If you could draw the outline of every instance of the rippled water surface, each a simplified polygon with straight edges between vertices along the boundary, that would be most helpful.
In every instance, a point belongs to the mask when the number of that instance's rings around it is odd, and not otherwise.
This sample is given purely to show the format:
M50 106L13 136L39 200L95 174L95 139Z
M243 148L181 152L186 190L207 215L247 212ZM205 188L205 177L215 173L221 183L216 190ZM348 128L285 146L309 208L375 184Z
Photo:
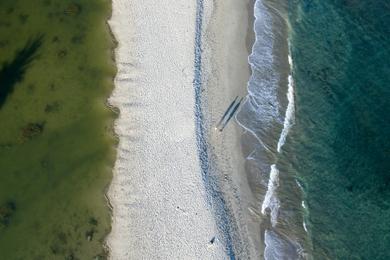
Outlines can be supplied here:
M389 158L390 140L388 136L390 129L390 89L388 85L390 81L390 5L388 1L346 0L342 1L324 0L257 0L255 8L256 21L254 28L257 37L249 61L252 68L252 76L248 85L248 97L237 117L238 122L247 130L243 140L247 145L247 172L252 190L259 202L251 210L258 213L264 244L264 256L268 259L293 259L302 258L327 259L390 259L390 171Z
M390 26L390 5L388 1L348 0L340 1L326 0L289 0L289 15L291 26L291 47L294 64L294 72L296 100L296 122L286 144L285 161L289 163L290 172L298 178L302 184L308 209L306 216L315 259L390 259L390 169L389 158L390 140L388 136L390 131Z

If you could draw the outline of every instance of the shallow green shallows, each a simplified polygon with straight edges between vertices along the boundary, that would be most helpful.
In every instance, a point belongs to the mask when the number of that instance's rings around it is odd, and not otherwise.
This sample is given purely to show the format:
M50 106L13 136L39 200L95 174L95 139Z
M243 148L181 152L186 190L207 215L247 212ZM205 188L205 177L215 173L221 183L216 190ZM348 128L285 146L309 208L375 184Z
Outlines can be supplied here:
M106 107L106 100L112 89L112 79L115 72L111 56L113 43L106 24L110 11L110 2L106 0L79 0L75 1L57 0L0 0L0 259L105 259L103 243L110 227L110 215L104 195L111 178L111 168L113 164L115 140L112 133L113 112Z

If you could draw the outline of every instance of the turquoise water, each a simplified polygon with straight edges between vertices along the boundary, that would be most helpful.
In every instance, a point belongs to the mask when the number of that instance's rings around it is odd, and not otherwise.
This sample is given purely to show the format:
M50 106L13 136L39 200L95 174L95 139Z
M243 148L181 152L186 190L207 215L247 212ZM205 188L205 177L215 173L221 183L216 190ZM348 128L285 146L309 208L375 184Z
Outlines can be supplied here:
M285 145L284 159L290 168L290 173L297 177L303 187L305 200L308 207L307 224L312 243L314 259L390 259L390 140L388 136L390 131L390 2L382 0L371 1L355 0L334 1L328 0L289 0L290 40L294 67L296 120Z

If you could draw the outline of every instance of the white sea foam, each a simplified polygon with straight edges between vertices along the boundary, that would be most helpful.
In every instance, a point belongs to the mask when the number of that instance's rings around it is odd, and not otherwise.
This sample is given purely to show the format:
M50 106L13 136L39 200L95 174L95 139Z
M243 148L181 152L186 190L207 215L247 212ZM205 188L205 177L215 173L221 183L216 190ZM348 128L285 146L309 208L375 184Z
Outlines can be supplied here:
M302 193L304 190L302 186L299 182L300 181L295 180L295 182L301 191Z
M248 60L252 70L252 74L248 83L247 88L248 95L241 107L241 112L237 113L236 120L244 129L252 134L266 150L270 152L271 150L262 140L262 132L272 131L274 122L280 118L279 107L277 92L280 78L279 73L275 68L275 62L273 54L274 48L275 36L272 29L272 17L267 11L262 1L259 0L255 2L254 14L255 18L254 28L255 36L255 42L252 48L252 52Z
M265 232L265 242L266 248L265 246L264 256L266 260L270 260L283 259L283 253L284 243L273 231L267 230Z
M285 117L283 131L282 129L281 135L278 141L277 148L277 150L280 154L282 146L286 143L285 142L288 134L291 128L295 121L295 110L294 89L294 83L292 75L288 75L288 92L287 94L288 104ZM290 55L289 58L290 66L292 66L292 61Z
M282 111L283 107L279 104L279 93L280 85L284 84L285 74L280 69L280 57L273 56L277 53L275 42L283 39L277 38L281 36L273 31L276 29L272 27L280 22L275 20L269 8L267 1L261 0L256 0L255 5L255 21L254 28L256 39L249 59L249 63L252 69L252 74L248 84L248 96L241 106L241 111L237 114L236 118L239 125L252 134L259 142L261 146L247 156L246 160L264 160L265 156L261 158L256 158L256 151L262 151L257 154L271 154L275 160L269 161L262 161L262 163L270 165L270 170L266 193L263 201L261 205L261 215L269 215L272 228L266 231L265 238L265 242L266 246L264 254L266 259L297 259L299 254L299 250L303 251L301 246L287 235L282 237L278 235L279 226L276 226L279 218L279 211L283 210L280 205L278 194L279 183L278 156L282 151L295 120L294 80L293 77L293 59L289 52L288 59L290 74L288 75L287 98L287 104L286 111ZM280 135L277 141L272 142L274 136L275 126L283 125ZM273 148L276 143L276 155ZM295 230L290 233L294 234ZM304 227L306 231L306 223Z
M295 242L277 233L272 230L265 230L265 245L266 245L264 254L264 258L267 260L293 259L300 259L304 258L305 253L301 246Z
M261 211L264 216L266 214L266 210L269 209L271 213L271 222L272 226L275 226L277 222L279 207L280 207L280 203L275 193L279 185L279 170L277 169L275 164L274 163L271 167L270 175L268 183L268 188L263 202Z
M308 231L306 226L306 222L304 220L303 223L303 227L307 234Z

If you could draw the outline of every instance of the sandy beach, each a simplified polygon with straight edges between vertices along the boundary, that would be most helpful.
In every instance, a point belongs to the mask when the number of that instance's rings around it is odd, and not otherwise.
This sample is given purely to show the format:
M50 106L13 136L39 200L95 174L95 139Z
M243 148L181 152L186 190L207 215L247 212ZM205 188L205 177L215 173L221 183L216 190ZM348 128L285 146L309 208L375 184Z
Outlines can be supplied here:
M243 97L247 96L247 83L251 73L248 58L254 41L253 22L253 9L254 1L232 1L215 2L209 8L212 12L208 17L204 36L205 48L203 57L205 70L204 77L205 90L207 103L206 123L208 131L208 139L214 166L214 172L218 177L220 186L230 213L232 214L231 225L235 228L233 236L236 257L242 259L259 259L262 254L259 223L257 212L251 212L249 208L256 208L256 201L248 184L245 168L245 147L242 147L242 141L243 129L233 121L221 132L215 130L215 126L230 103L236 96Z
M224 199L210 202L210 188L206 185L199 154L195 113L194 71L197 58L195 36L199 19L199 1L180 1L174 5L168 0L146 2L140 1L113 0L113 14L109 23L118 44L115 54L118 72L115 81L115 89L109 102L120 110L120 115L115 124L115 130L119 138L114 175L108 194L113 210L112 231L107 240L111 259L225 259L234 257L242 259L257 258L256 239L248 234L248 228L253 229L247 209L252 200L244 172L244 160L242 154L240 138L242 133L239 127L232 121L222 133L214 130L215 124L236 95L245 96L247 83L250 73L247 59L253 39L252 29L253 3L249 1L203 1L202 31L201 96L202 102L203 124L209 157L213 167L208 174L217 180L212 190L218 190ZM223 208L229 217L218 216L218 207ZM228 225L227 234L221 234L221 225ZM229 252L227 243L231 243L232 252ZM216 205L223 200L224 206ZM219 223L222 218L227 222Z

